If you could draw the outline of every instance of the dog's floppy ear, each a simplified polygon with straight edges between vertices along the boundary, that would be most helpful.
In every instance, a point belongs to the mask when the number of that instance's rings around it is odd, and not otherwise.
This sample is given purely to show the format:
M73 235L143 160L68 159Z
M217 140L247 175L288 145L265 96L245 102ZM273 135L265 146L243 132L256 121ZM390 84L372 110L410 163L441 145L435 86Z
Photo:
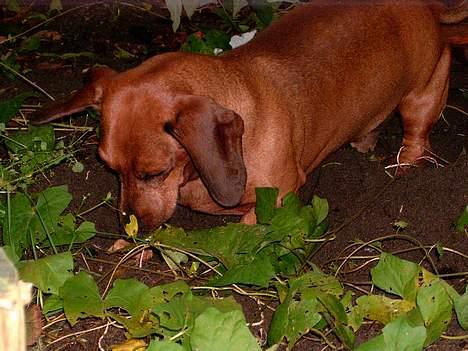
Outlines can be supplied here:
M210 98L198 96L184 96L179 99L176 108L178 112L174 121L166 123L165 130L174 137L182 144L189 154L195 167L213 199L224 207L231 207L238 204L244 192L247 177L242 152L242 137L244 130L243 120L238 114L221 106Z
M50 122L67 115L82 111L88 107L93 107L99 110L103 92L103 80L118 73L107 67L102 67L104 68L94 69L90 74L91 78L91 82L70 97L66 99L49 103L35 113L31 118L31 123L36 125Z

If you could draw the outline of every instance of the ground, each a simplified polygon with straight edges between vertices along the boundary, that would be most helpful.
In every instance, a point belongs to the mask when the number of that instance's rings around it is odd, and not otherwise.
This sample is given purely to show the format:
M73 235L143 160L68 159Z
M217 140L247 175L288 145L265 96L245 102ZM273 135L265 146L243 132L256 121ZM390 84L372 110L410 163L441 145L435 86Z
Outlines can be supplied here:
M336 231L334 240L325 244L310 260L327 270L333 259L350 253L349 249L342 253L351 243L365 242L390 235L401 234L400 239L380 240L382 247L387 251L400 252L400 256L427 265L422 250L404 250L415 246L413 240L430 249L437 243L449 249L441 256L431 255L439 272L461 292L466 283L466 276L451 274L468 271L468 241L466 235L455 230L454 223L468 202L468 117L468 100L461 89L467 88L466 63L461 55L454 59L452 81L448 104L459 109L448 107L434 129L431 140L438 162L438 166L430 164L413 170L394 180L386 171L385 166L392 163L401 139L401 131L397 116L391 117L382 132L376 151L371 154L360 154L348 146L344 146L325 160L309 177L300 194L305 202L314 194L327 198L330 205L329 224ZM169 21L127 5L99 5L77 10L58 18L40 29L59 32L64 37L45 50L59 53L90 51L98 56L93 60L82 57L65 62L46 58L25 58L24 64L32 69L28 77L55 97L61 97L82 86L83 76L82 70L97 62L120 70L134 66L149 56L166 51L176 50L184 39L184 34L174 34ZM118 179L99 159L96 152L98 138L89 135L77 157L86 166L83 173L73 173L67 165L60 165L34 185L39 190L51 185L67 184L74 197L73 208L77 209L85 196L85 208L100 202L109 191L117 199L119 190ZM186 228L209 227L239 220L235 217L211 216L192 212L179 207L169 223ZM161 274L166 268L159 257L155 256L141 271L130 267L119 271L120 276L137 276L146 283L152 285L172 279L166 274ZM111 242L102 235L90 244L96 259L87 261L95 271L103 273L110 271L119 256L105 253ZM105 205L85 217L95 222L100 233L122 233L116 211ZM70 338L49 348L53 350L96 350L102 329L79 337ZM261 312L265 312L264 322L252 330L258 335L267 328L271 314L268 309L246 298L237 297L243 305L248 322L261 321ZM71 330L64 323L47 329L45 333L62 335L90 328L100 322L87 320ZM443 339L428 349L432 350L468 350L467 341ZM358 270L356 274L342 275L345 281L357 286L369 281L368 270ZM324 347L308 336L298 343L293 350L320 350ZM119 342L124 337L118 329L111 329L103 338L102 343L105 347ZM30 86L20 80L10 81L1 78L1 85L19 91L31 90ZM112 54L119 47L134 53L135 57L124 61ZM375 325L364 326L360 337L364 339L376 332ZM463 332L454 321L447 335L461 335ZM396 221L404 221L409 225L402 230L395 226ZM191 30L187 23L183 30Z

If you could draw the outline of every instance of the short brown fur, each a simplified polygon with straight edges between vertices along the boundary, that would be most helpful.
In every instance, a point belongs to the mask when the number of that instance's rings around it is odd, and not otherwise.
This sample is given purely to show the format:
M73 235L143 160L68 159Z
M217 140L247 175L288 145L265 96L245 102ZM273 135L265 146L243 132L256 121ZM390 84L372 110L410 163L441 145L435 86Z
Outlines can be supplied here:
M371 150L375 142L374 130L396 108L401 112L405 136L398 162L416 164L430 148L429 134L445 105L449 81L450 51L440 34L438 10L423 1L413 0L342 1L316 0L290 12L246 45L218 57L181 53L159 55L126 72L117 73L109 69L100 69L92 82L67 101L56 103L40 112L37 121L41 123L93 106L101 111L103 132L99 150L102 159L121 176L120 208L123 212L136 214L148 230L158 226L172 215L177 203L206 213L243 215L243 222L254 223L255 187L278 187L281 195L298 189L305 181L306 177L324 158L343 144L350 142L361 151Z

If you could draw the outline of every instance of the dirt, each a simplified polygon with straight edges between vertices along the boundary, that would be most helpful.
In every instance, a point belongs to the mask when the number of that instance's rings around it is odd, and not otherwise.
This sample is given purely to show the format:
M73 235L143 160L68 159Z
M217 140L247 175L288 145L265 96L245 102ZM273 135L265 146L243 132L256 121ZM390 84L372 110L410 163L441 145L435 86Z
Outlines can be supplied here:
M438 163L415 169L394 180L384 168L393 162L401 140L401 131L397 116L392 117L383 129L376 151L371 154L360 154L347 145L334 153L311 174L301 192L302 199L307 202L314 193L329 200L330 208L329 222L331 230L336 230L335 239L323 245L310 260L327 271L342 262L334 259L350 253L349 245L398 234L399 238L378 241L382 249L393 252L402 251L400 256L432 268L422 249L411 250L416 244L426 247L439 274L447 274L446 279L461 292L467 282L466 276L451 274L468 271L468 261L456 252L468 255L467 235L454 230L454 223L468 202L468 115L448 107L435 127L431 139ZM112 4L93 6L72 12L40 28L60 33L63 37L56 42L42 47L40 51L61 53L89 51L97 54L94 59L82 57L67 61L38 56L33 53L23 57L23 65L32 69L27 77L56 97L64 96L83 85L83 70L96 63L105 64L119 70L134 66L152 55L177 49L185 38L184 34L173 34L170 21L129 6ZM45 177L40 177L35 187L40 190L50 185L67 184L74 197L72 208L77 210L85 196L84 208L89 208L98 203L111 191L116 206L119 189L118 178L97 158L96 150L98 141L95 135L90 135L83 144L77 158L86 166L83 173L73 173L67 165L60 165ZM106 282L105 277L121 256L105 253L114 237L122 233L116 211L108 206L103 206L87 215L87 219L95 222L100 234L88 247L93 256L79 262L88 265ZM52 345L49 350L97 350L99 337L104 348L124 340L123 332L111 327L105 334L102 329ZM238 220L237 217L210 216L179 207L169 223L189 229L210 227ZM142 270L130 265L118 271L118 276L135 276L149 285L171 280L161 259L156 255ZM452 84L448 104L468 112L468 100L459 89L467 87L466 64L460 54L452 66ZM272 312L267 307L247 298L236 297L242 304L248 321L261 323L252 329L255 334L264 338ZM53 338L101 325L100 321L85 320L72 329L65 322L46 330L46 335ZM354 273L343 273L340 278L354 286L367 287L371 264ZM443 351L467 350L467 341L443 339L427 349ZM321 350L325 347L309 335L295 346L294 350ZM31 90L30 86L20 80L9 81L2 77L0 84L17 92ZM376 324L362 327L359 339L364 340L378 332ZM116 58L114 53L119 47L127 50L135 56L127 60ZM460 335L464 333L454 320L448 331L447 335ZM182 32L198 29L193 23L184 22ZM198 19L216 22L207 10ZM443 255L436 255L435 244L448 248ZM356 253L363 255L376 254L366 247ZM408 224L404 229L394 226L400 220ZM78 124L85 120L81 117L73 121ZM353 265L345 265L344 270L350 270Z

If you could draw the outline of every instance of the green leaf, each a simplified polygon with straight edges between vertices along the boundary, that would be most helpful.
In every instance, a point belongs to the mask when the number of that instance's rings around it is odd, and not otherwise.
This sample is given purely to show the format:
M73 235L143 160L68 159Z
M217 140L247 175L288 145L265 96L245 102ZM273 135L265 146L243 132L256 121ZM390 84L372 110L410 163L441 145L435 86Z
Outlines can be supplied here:
M5 124L13 118L18 112L26 99L32 96L37 96L37 94L30 92L26 92L4 101L0 101L0 122Z
M37 152L42 153L52 151L54 147L55 143L55 135L53 127L50 125L38 126L34 126L30 125L27 132L20 132L12 133L9 137L10 140L5 141L6 146L14 153L25 153L29 151Z
M71 195L68 191L67 186L57 186L48 188L42 192L35 194L37 200L33 209L30 198L26 194L18 193L10 200L10 221L5 220L3 227L3 237L4 243L14 248L16 255L21 256L24 250L31 247L32 241L36 244L46 247L52 246L49 240L49 235L54 245L61 245L84 242L95 235L95 225L90 222L84 222L75 230L75 219L73 215L69 214L62 217L60 216L69 204L71 200ZM14 232L14 236L9 234Z
M73 268L73 259L71 253L67 252L45 257L37 260L21 261L18 265L18 269L21 279L31 283L43 292L49 294L58 294L60 289L69 278L73 276L72 272Z
M435 280L425 286L423 286L418 290L417 299L417 305L423 318L427 331L427 338L425 344L426 347L438 339L439 339L443 332L445 332L452 317L452 302L443 285L440 280Z
M426 338L426 329L422 326L413 326L403 317L400 318L390 323L385 327L383 329L383 334L387 350L388 349L398 351L418 351L423 349L424 341Z
M51 227L52 232L51 234L52 240L55 246L76 244L85 242L94 236L96 232L95 224L87 221L81 223L79 227L75 230L75 217L69 213L64 216L58 217L58 222L55 226ZM44 247L50 246L43 242Z
M458 219L456 223L456 229L461 232L463 232L468 225L468 204Z
M230 39L228 35L222 31L210 29L203 33L199 32L194 33L188 36L186 41L181 47L181 51L188 52L200 53L202 54L213 55L216 48L221 49L225 51L230 49L229 43Z
M9 210L10 220L5 220L3 227L3 244L10 246L18 257L22 256L25 249L31 246L30 232L29 230L32 221L35 217L35 214L31 207L30 199L23 193L17 193L10 201L10 212Z
M42 310L43 315L47 315L51 313L55 313L63 310L63 301L61 297L57 295L52 295L48 296L44 303Z
M70 203L72 199L72 195L68 191L67 185L62 185L60 186L50 187L43 191L38 194L38 199L35 208L37 212L39 212L44 219L54 219L58 217L67 207Z
M92 277L87 273L83 271L68 279L60 290L60 295L63 300L65 315L67 319L72 326L81 318L92 317L97 317L102 318L104 315L104 306L96 284Z
M152 296L149 287L135 279L120 279L115 281L113 287L109 292L104 302L105 309L108 309L117 307L126 310L130 317L123 317L119 315L107 312L111 317L124 326L132 337L141 338L153 334L158 331L159 324L156 319L152 317L149 312L157 303L161 303L159 299ZM166 292L174 288L174 283L153 287L153 294L157 290L160 292L164 291ZM162 290L166 287L168 289ZM168 298L170 295L166 295Z
M460 325L464 330L468 330L468 287L467 289L463 295L455 300L455 309L458 321Z
M390 254L382 253L378 265L371 270L372 281L379 288L389 293L395 294L409 301L414 301L416 297L418 282L418 278L421 268L416 264L412 262L404 260Z
M284 300L277 308L273 316L268 335L268 345L278 344L285 337L289 340L289 347L292 348L299 338L317 325L322 319L320 314L324 309L317 299L318 295L327 294L331 294L335 296L341 296L343 292L341 285L335 277L324 274L320 272L308 272L300 277L289 280L289 290Z
M131 279L119 279L115 281L112 288L109 292L104 301L105 308L108 309L115 307L121 308L127 311L132 317L139 318L151 307L151 300L148 295L149 287L146 285L133 278Z
M339 322L342 324L347 324L348 322L346 313L342 304L339 299L335 296L330 294L318 294L318 299L331 314L337 322Z
M36 203L35 210L37 215L32 223L33 228L38 235L37 240L41 242L47 239L46 231L50 233L54 233L59 222L60 215L69 205L72 199L72 195L68 192L68 188L65 184L61 186L51 187L38 194L38 199Z
M168 302L176 296L180 296L191 295L191 291L187 283L182 280L177 280L177 281L170 283L165 284L152 287L149 291L144 294L149 296L148 297L144 296L143 299L149 298L150 302L150 306L154 306Z
M328 201L315 195L314 194L311 204L312 204L313 212L316 222L317 225L323 222L328 215L329 209Z
M274 313L273 318L268 333L268 343L270 346L281 342L284 337L289 341L289 347L292 348L296 342L312 328L316 326L321 321L322 317L319 313L319 305L317 299L313 297L309 298L305 298L299 293L296 295L289 295L281 305L279 305Z
M40 38L37 36L32 36L27 38L22 41L20 47L21 51L25 52L29 52L38 50L40 46Z
M272 4L265 1L266 2L252 2L252 5L255 12L256 16L261 24L261 28L265 28L270 25L274 17L274 13Z
M255 211L258 224L266 224L270 222L274 214L276 208L276 204L277 198L279 194L279 189L275 188L256 188L256 206Z
M157 319L150 314L144 316L144 318L138 319L139 318L129 317L129 318L124 315L112 312L107 309L106 315L113 319L125 328L128 335L134 338L144 338L150 335L153 335L157 333L161 333ZM172 336L173 334L169 335Z
M96 234L96 228L94 223L86 221L85 221L80 224L80 225L74 232L74 236L71 242L76 243L82 243L87 241L91 238Z
M0 67L0 71L11 80L16 80L17 76L11 72L13 71L18 72L22 69L21 65L17 62L17 56L15 52L13 51L6 55L1 58L0 57L0 61L4 64ZM5 66L9 67L7 68L3 67Z
M290 236L292 240L292 248L304 246L304 244L301 239L308 238L309 236L314 230L316 226L316 220L314 217L314 209L310 206L303 206L295 193L287 193L283 199L283 206L276 209L275 213L271 221L271 227L274 232L283 236L286 235Z
M6 0L7 9L10 11L15 12L20 12L21 8L19 5L17 0Z
M240 263L244 263L254 259L256 254L256 250L264 239L266 228L262 226L251 226L243 224L227 224L229 225L203 230L198 230L187 232L180 228L169 228L155 231L152 236L152 240L156 242L161 242L168 245L190 251L197 254L215 257L228 269Z
M263 255L257 255L252 261L245 264L238 264L226 272L220 277L216 277L209 283L215 286L224 286L237 283L259 286L260 287L268 287L270 280L275 277L275 271L271 263L270 258Z
M259 189L259 193L268 194L261 211L260 220L272 222L269 224L246 225L242 224L229 224L222 227L186 232L182 229L169 227L155 231L151 236L151 241L157 243L159 242L197 254L215 258L223 265L220 269L225 277L216 278L216 285L233 283L266 286L271 278L276 274L289 275L297 272L312 249L314 245L306 240L318 233L323 233L323 228L317 229L313 206L303 206L295 194L289 193L284 197L282 207L274 208L276 190Z
M246 321L241 311L234 311L223 313L214 308L209 308L196 318L190 340L190 344L193 350L214 351L260 351L261 349L256 340L252 335L246 325Z
M355 351L389 351L392 349L387 349L386 347L385 340L383 334L381 334L367 341L360 345L359 346ZM393 351L397 351L399 350L391 350Z
M380 322L385 325L408 312L415 307L415 302L411 302L406 300L393 299L380 295L366 295L359 297L356 301L356 305L353 309L359 311L360 315L367 319Z
M166 341L152 340L149 345L146 351L187 351L187 349L173 341L165 340Z
M357 348L356 351L419 351L423 350L424 345L424 341L426 338L426 331L424 326L414 326L404 317L400 317L383 328L383 334L380 335L364 343Z
M339 299L335 295L319 293L317 296L321 303L331 315L333 318L329 318L328 314L324 314L325 319L327 320L328 324L332 326L335 332L338 337L347 348L351 349L354 347L355 339L355 335L347 325L348 323L348 319L344 307Z
M162 328L165 337L170 337L180 333L183 329L185 332L181 335L183 345L187 345L196 317L202 313L207 309L213 307L222 312L241 311L241 306L231 297L220 299L214 299L206 297L198 297L193 295L186 284L177 283L173 283L166 286L152 288L151 294L154 298L152 305L152 313L157 316L160 328ZM180 291L184 285L188 288L186 291Z

